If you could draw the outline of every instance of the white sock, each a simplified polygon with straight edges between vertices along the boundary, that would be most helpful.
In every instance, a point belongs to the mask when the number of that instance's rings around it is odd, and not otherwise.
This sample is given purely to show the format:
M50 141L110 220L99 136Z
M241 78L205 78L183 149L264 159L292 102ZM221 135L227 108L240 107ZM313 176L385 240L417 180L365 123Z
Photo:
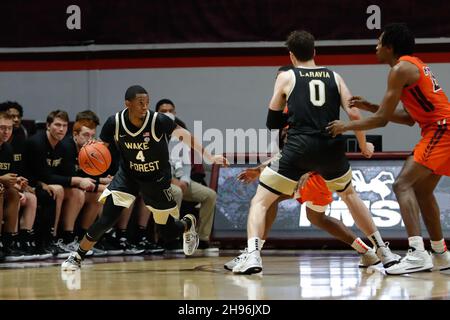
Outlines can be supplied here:
M249 253L254 251L256 250L260 251L262 247L262 243L261 245L262 240L258 237L255 237L248 239L248 251Z
M381 237L381 236L379 231L377 231L372 234L368 236L368 238L372 243L375 247L375 249L380 248L378 247L383 247L386 245Z
M410 247L414 248L420 251L424 251L425 250L424 245L423 238L420 236L414 236L408 238L409 246Z
M369 249L369 248L360 238L356 238L351 245L351 247L355 249L357 252L361 254L365 254Z
M440 239L442 240L434 241L429 241L431 242L431 246L434 252L439 253L443 253L448 250L445 242L445 239Z

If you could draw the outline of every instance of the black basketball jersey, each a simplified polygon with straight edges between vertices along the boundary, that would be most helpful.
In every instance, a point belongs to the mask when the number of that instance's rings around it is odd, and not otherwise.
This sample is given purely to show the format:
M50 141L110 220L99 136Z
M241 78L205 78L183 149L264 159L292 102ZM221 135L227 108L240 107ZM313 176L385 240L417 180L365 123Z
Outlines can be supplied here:
M128 120L128 110L126 109L115 114L115 127L114 138L120 154L120 166L133 177L142 180L151 180L158 179L163 176L170 176L171 170L169 161L168 138L176 126L174 121L164 114L148 111L143 124L141 128L137 128Z
M9 143L5 142L4 143L0 145L0 176L1 176L8 173L15 173L14 164L13 149L12 147Z
M338 85L334 72L324 67L310 68L304 68L298 67L292 69L295 75L295 83L287 101L289 120L288 118L289 128L288 134L294 134L319 135L332 138L325 130L329 122L339 119L339 114L341 103L341 99Z

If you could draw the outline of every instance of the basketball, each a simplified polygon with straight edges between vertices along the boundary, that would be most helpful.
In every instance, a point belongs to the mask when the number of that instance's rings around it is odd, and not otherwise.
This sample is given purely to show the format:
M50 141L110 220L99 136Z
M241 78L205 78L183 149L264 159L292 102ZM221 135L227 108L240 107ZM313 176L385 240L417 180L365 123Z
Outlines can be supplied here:
M106 146L101 143L97 142L95 143L86 145L81 148L79 152L78 159L79 165L82 170L86 173L93 176L97 176L105 172L109 167L111 163L111 156L110 152Z

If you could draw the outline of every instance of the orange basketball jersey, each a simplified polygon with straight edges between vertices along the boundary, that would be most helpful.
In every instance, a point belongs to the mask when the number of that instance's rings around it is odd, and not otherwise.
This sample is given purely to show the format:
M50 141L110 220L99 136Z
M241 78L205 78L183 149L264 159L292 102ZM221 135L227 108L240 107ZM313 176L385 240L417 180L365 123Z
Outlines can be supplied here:
M424 130L437 128L438 122L444 119L450 119L450 103L447 96L437 82L429 67L420 60L419 58L411 56L402 56L398 61L407 61L417 66L421 75L417 82L403 89L401 100L411 117L418 123L422 130L422 135L424 135Z

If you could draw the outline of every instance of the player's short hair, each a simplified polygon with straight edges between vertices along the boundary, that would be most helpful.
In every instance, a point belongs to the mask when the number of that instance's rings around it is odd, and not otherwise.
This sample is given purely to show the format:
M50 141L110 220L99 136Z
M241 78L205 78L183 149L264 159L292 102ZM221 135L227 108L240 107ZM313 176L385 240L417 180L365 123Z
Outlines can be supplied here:
M0 111L7 111L12 108L12 109L16 109L18 111L21 118L23 117L23 108L18 102L14 101L6 101L2 103L0 103Z
M302 30L297 30L290 33L285 43L289 51L293 53L296 58L300 61L307 61L311 60L314 56L314 40L315 42L314 36L310 33L306 31Z
M66 122L69 122L69 117L67 112L62 110L58 110L60 109L56 110L55 110L49 113L46 120L46 123L49 124L53 123L56 118L59 118Z
M414 51L415 41L413 33L409 29L405 23L392 23L385 26L382 36L381 41L382 46L389 46L393 48L393 52L396 56L411 55Z
M76 118L75 121L83 120L84 119L93 121L97 127L100 123L100 122L99 118L96 113L91 110L86 110L79 112L76 114Z
M0 119L11 120L13 120L13 118L10 114L5 111L0 111Z
M169 104L173 106L175 110L175 104L169 99L165 98L160 100L156 103L155 110L157 112L158 112L160 108L163 104Z
M142 86L138 85L132 85L134 86L130 86L126 91L125 96L125 100L129 101L133 100L136 96L138 94L148 94L147 92Z
M75 122L73 126L73 133L78 133L80 132L82 127L84 126L92 130L92 129L96 129L97 125L96 124L93 120L87 119L80 119Z

